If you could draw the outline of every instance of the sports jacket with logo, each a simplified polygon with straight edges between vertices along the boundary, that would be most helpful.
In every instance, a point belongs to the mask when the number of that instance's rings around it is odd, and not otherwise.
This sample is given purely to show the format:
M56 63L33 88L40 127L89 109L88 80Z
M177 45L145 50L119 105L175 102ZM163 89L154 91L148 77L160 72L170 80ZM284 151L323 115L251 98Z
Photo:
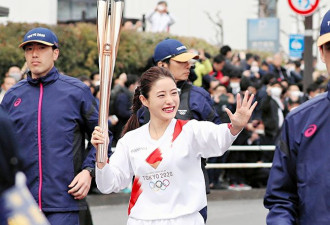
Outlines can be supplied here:
M267 219L267 225L287 225L291 224L310 225L321 225L330 224L330 146L329 142L330 134L330 92L326 92L295 109L287 116L283 125L280 142L276 148L274 159L268 182L264 203L265 207L270 210ZM328 91L330 86L329 82Z
M133 175L135 175L128 212L130 217L137 219L146 220L169 219L198 212L206 206L206 198L204 180L203 174L201 168L201 156L206 158L222 155L231 145L237 136L233 136L228 128L228 124L223 124L217 125L211 122L194 120L186 121L173 119L160 139L155 140L150 137L149 128L149 122L141 127L127 133L118 142L116 149L109 162L103 169L96 168L96 182L100 191L104 193L117 192L126 187L132 180Z
M43 211L53 212L60 211L74 211L85 207L85 201L74 200L73 196L67 193L69 189L68 186L76 175L84 168L89 167L95 168L95 149L85 153L85 133L90 137L93 130L98 123L98 110L96 102L88 87L75 78L60 74L54 66L51 71L44 77L37 79L32 79L29 74L27 79L20 82L8 91L3 100L2 105L8 113L15 124L21 153L24 165L24 171L27 177L27 184L33 196Z

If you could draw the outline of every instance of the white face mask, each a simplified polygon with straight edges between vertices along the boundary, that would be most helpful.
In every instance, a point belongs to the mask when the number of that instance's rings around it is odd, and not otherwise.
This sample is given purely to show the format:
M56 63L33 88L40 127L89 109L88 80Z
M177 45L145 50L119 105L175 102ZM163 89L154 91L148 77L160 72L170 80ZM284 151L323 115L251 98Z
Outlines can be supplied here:
M250 70L251 70L251 72L255 73L259 72L259 67L257 66L252 66Z
M22 76L22 74L20 73L13 73L9 74L9 76L14 78L16 81L17 82L21 80Z
M294 97L298 98L296 97L301 97L302 96L302 92L298 91L291 91L290 93L290 97L294 98Z
M236 82L230 82L230 86L232 89L236 89L240 87L240 83Z
M99 86L100 85L100 81L95 81L94 84L95 86Z
M282 89L278 87L275 87L271 88L271 96L274 97L278 97L278 99L281 95L282 91Z
M166 8L162 5L158 5L157 8L159 11L162 11Z
M238 92L239 94L240 88L240 83L236 82L230 82L230 87L232 88L232 92L235 96Z
M260 135L264 135L265 133L263 129L256 129L255 132Z

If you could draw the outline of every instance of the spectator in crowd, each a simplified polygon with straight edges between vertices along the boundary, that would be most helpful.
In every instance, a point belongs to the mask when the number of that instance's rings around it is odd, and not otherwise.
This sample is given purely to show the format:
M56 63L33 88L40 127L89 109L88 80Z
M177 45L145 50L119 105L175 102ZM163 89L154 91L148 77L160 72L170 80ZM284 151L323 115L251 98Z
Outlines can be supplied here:
M0 103L1 103L3 98L5 94L10 88L16 84L16 79L14 77L8 76L6 78L5 76L2 85L1 83L0 96Z
M320 89L318 84L317 83L313 83L309 85L306 90L307 94L307 100L310 99L314 98L315 97L320 94Z
M224 56L225 58L225 64L222 70L222 73L226 76L230 76L233 71L238 69L238 67L234 66L231 62L232 55L233 55L231 47L227 45L225 45L220 48L220 54Z
M302 102L301 98L297 97L289 97L287 103L287 108L290 113L292 110L296 108L301 104L302 104Z
M229 93L226 86L222 84L218 84L214 89L211 95L212 98L214 102L215 109L218 114L220 118L221 122L226 123L230 122L230 120L225 110L226 108L232 111L234 111L235 110L236 102L234 95L231 93ZM210 188L213 189L224 189L228 188L226 185L226 181L225 183L223 178L221 183L221 178L224 177L224 170L218 169L209 169L207 170L210 182ZM208 164L209 163L225 163L228 155L230 153L226 152L223 156L217 157L212 157L207 159ZM223 175L222 177L220 176Z
M159 1L154 11L150 13L146 16L146 19L150 22L151 26L150 31L153 32L169 32L170 30L170 26L174 24L175 22L174 18L173 18L172 14L170 14L168 10L168 6L166 1Z
M290 71L290 83L293 84L298 84L302 82L303 76L303 72L301 68L301 64L300 60L296 60L292 63L294 64L294 69Z
M131 30L135 31L139 30L143 25L141 21L139 20L135 21L135 22L134 24L132 20L127 20L123 22L122 30L129 30L133 31Z
M135 92L133 103L133 113L124 130L124 137L118 141L115 153L110 159L111 163L97 163L96 180L97 184L102 193L116 192L129 184L134 176L132 195L128 212L128 224L187 224L204 225L206 221L206 210L207 201L200 164L201 157L209 157L223 154L228 148L237 135L247 122L256 104L252 104L253 96L249 97L245 94L243 100L238 96L238 102L235 114L226 109L231 121L231 125L225 124L217 125L211 122L191 120L178 120L174 118L179 107L180 101L175 79L167 69L159 67L152 67L141 76L140 85ZM137 112L142 105L148 108L150 113L150 122L139 128ZM103 143L106 137L98 126L93 133L92 142L96 149L99 143ZM167 179L159 179L164 173ZM158 59L156 54L154 58Z
M241 63L241 58L240 54L241 54L240 52L237 52L233 53L230 62L231 60L231 64L237 67L240 67Z
M322 94L304 103L288 115L285 120L279 141L276 146L275 154L267 186L264 202L265 207L270 210L267 216L267 225L287 224L314 225L330 224L330 210L328 203L330 198L329 193L329 149L330 105L330 84L328 81L328 92ZM330 11L328 11L323 18L317 43L322 61L326 64L327 71L330 75Z
M213 70L208 74L211 76L215 77L219 82L227 87L229 84L229 77L227 73L226 76L223 72L223 68L224 68L226 61L224 60L226 60L224 56L220 54L217 54L213 59Z
M303 102L303 98L304 96L302 91L301 93L300 87L296 84L291 84L291 86L290 84L286 93L285 92L284 104L287 111L285 114L286 117L287 112L291 111L292 108L297 106L301 103ZM290 108L289 106L290 103Z
M218 84L214 89L213 94L211 95L214 102L215 108L222 122L229 122L229 118L227 114L226 113L225 108L227 108L231 110L232 111L234 111L234 107L236 103L236 101L234 95L228 91L226 86L222 84Z
M288 76L286 70L282 65L283 61L283 58L281 54L280 53L276 53L273 58L273 63L274 71L273 71L276 78L277 79L281 80L286 79L288 79Z
M218 80L214 77L209 75L205 75L203 78L203 86L202 84L203 89L204 89L212 96L213 92L214 94L214 89L220 84L219 80Z
M133 98L134 92L138 84L138 76L134 74L128 74L127 76L127 80L123 89L120 90L116 95L112 96L109 98L113 98L114 104L113 114L117 116L118 120L118 122L113 128L113 134L114 138L113 142L113 146L116 146L115 145L121 136L122 130L124 126L132 114L131 109Z
M249 190L252 188L248 183L249 179L249 171L245 169L235 168L237 169L227 169L226 174L229 184L228 189L236 191ZM242 151L230 151L226 157L226 163L238 163L255 162L254 158L250 152ZM251 132L250 127L252 126L248 126L251 122L250 120L238 136L236 140L234 141L233 145L249 145L248 141L251 136ZM251 85L251 82L249 78L244 77L240 79L240 91L235 95L245 93ZM232 106L235 108L235 105Z
M264 124L265 128L265 135L266 141L268 145L274 145L278 136L284 120L284 105L282 101L282 94L283 88L280 82L275 80L268 85L267 90L267 97L263 100L261 108L262 113L261 118Z
M100 75L98 71L93 71L95 72L92 72L90 76L90 80L91 80L94 87L96 87L100 85Z
M258 80L260 77L259 69L260 71L260 69L258 61L254 60L251 64L250 71L251 75L250 73L250 79L254 81ZM257 55L254 56L257 57Z
M270 67L268 63L267 63L264 59L261 63L260 67L258 73L259 71L260 77L260 78L264 75L270 72Z
M20 151L23 161L23 170L27 177L27 183L30 190L39 207L45 214L50 223L58 225L65 224L79 224L79 214L86 211L87 205L84 199L89 191L95 167L95 148L85 152L85 132L90 137L94 128L98 123L98 110L96 102L88 87L76 78L60 74L54 65L59 55L59 43L55 34L51 30L41 27L30 30L26 33L22 42L19 46L24 50L25 58L30 71L26 79L13 87L7 92L1 104L8 113L15 126L19 145L24 147L24 151Z
M23 74L21 70L18 66L11 66L8 70L6 74L5 73L6 78L7 76L11 76L11 77L15 78L16 82L20 81L22 78L22 74Z
M230 77L229 82L230 92L236 96L236 94L240 92L241 90L240 86L240 82L242 77L242 71L238 69L236 69L232 71Z
M254 55L251 53L246 53L245 58L245 59L241 61L241 67L243 71L250 70L251 68L252 62L256 61L254 59Z
M89 87L91 92L94 97L95 97L96 91L96 89L93 83L93 82L89 77L85 76L80 76L79 79L80 80L84 83Z
M204 76L208 74L212 70L212 66L210 61L209 58L206 57L203 49L199 49L199 51L192 50L195 51L192 53L200 55L198 59L193 59L190 61L195 61L194 66L194 73L195 73L197 77L195 81L192 83L196 86L202 87L202 81Z

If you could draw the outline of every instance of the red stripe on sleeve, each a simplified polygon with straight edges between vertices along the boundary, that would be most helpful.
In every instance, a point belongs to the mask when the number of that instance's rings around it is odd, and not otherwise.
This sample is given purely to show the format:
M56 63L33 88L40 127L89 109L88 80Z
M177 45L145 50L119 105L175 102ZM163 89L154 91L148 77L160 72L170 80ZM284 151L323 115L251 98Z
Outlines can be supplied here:
M141 193L142 193L141 184L139 181L139 177L136 176L133 183L131 195L129 205L128 211L128 215L130 215L131 209L133 208L137 201Z

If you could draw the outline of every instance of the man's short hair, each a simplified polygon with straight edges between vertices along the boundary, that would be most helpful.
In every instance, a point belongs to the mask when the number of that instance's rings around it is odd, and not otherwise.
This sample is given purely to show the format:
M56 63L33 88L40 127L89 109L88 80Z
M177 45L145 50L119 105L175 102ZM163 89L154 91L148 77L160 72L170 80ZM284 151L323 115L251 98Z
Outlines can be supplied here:
M225 45L221 47L220 50L220 54L224 55L225 56L226 56L228 52L232 51L233 50L229 47L231 46Z

